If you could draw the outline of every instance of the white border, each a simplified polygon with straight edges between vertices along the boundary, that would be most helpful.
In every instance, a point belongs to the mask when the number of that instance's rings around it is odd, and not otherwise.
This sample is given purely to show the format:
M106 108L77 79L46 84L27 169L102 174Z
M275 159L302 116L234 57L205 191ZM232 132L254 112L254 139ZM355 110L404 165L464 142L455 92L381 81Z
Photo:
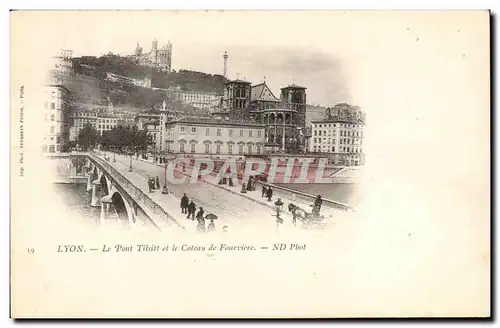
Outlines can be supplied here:
M24 9L157 9L223 9L230 10L253 9L303 9L335 9L339 10L368 9L378 10L389 9L395 10L400 9L406 10L425 9L455 10L478 9L492 9L492 13L498 13L500 1L486 0L462 1L456 0L452 1L432 0L408 1L392 1L388 0L375 2L367 0L336 1L332 3L328 1L314 0L301 1L295 0L278 1L262 0L242 1L226 0L198 1L190 0L153 1L149 0L135 1L125 0L117 1L87 0L83 2L55 1L4 1L2 3L2 31L1 36L4 49L1 53L4 66L4 71L1 90L3 99L8 101L10 94L10 77L8 73L10 69L9 52L10 54L9 8ZM4 174L0 175L0 186L5 189L1 196L2 226L1 230L4 234L4 238L0 238L4 245L4 250L1 254L3 266L1 283L2 288L0 291L3 296L1 307L5 323L10 326L15 323L8 318L9 304L9 233L9 161L6 156L2 156L3 160L1 162ZM10 104L6 101L5 110L0 111L0 121L4 123L3 135L0 139L1 154L10 154L9 129L9 114ZM498 33L496 33L494 41L498 44ZM498 84L493 91L498 95ZM65 323L58 326L70 326L70 323ZM94 324L100 327L104 323ZM345 323L335 323L339 325L345 325ZM260 322L259 326L267 325ZM132 325L141 325L140 322ZM85 326L91 324L86 322ZM169 326L174 324L168 322Z

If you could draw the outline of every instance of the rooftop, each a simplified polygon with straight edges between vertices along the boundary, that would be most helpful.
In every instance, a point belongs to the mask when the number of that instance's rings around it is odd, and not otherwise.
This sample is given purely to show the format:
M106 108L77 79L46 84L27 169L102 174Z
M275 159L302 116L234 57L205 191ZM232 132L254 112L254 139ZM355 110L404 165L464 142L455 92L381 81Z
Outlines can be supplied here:
M293 83L294 84L281 88L281 90L286 89L306 89L308 88L297 85Z
M312 124L321 123L338 123L357 124L364 124L364 121L361 119L355 119L357 118L349 119L346 118L342 119L336 117L332 117L332 118L316 121L311 121Z
M217 118L211 118L189 117L183 117L185 118L175 119L168 122L169 124L176 123L196 124L205 125L222 125L243 126L264 127L264 125L254 123L250 123L245 120L241 120Z
M234 79L236 80L232 80L225 83L226 84L234 83L247 84L251 84L251 82L246 81L239 79Z

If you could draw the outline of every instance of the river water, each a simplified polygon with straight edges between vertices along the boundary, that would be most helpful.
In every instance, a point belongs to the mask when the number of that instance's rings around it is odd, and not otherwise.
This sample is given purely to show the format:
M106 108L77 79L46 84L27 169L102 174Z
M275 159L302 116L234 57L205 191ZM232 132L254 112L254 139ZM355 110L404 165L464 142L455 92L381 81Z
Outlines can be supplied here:
M100 214L100 207L92 207L90 203L91 201L91 193L86 191L86 184L72 184L62 183L60 184L54 184L54 187L57 193L62 199L62 200L67 206L67 210L71 213L78 217L82 216L89 217L87 218L95 224L99 218Z

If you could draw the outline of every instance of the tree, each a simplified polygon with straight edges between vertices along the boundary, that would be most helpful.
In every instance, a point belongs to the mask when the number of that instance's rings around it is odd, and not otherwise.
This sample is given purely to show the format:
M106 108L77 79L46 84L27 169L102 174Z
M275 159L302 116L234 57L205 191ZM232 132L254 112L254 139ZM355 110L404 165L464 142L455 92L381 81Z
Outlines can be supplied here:
M85 150L88 150L90 146L91 147L95 147L95 146L98 142L100 138L99 133L91 124L86 124L80 131L78 135L77 141L80 146Z

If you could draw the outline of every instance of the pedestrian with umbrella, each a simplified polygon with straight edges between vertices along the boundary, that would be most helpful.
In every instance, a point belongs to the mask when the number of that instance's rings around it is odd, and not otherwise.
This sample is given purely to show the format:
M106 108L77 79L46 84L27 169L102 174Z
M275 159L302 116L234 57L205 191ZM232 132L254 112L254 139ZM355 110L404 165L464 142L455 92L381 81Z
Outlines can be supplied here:
M218 217L215 215L210 213L204 218L211 221L210 222L207 229L208 232L215 231L215 226L214 219L215 221Z

